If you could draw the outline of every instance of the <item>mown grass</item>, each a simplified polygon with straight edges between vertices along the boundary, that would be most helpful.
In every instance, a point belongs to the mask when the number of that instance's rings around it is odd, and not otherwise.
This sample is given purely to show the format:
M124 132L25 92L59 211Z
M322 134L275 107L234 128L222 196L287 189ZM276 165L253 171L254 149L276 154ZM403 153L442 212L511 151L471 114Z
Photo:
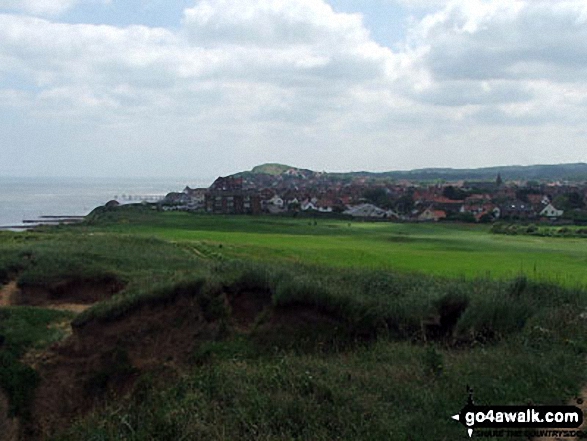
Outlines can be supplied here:
M587 273L583 270L587 255L587 249L582 239L526 236L508 236L489 234L490 226L449 224L411 224L352 222L318 218L315 226L313 220L292 218L200 215L183 213L158 213L148 209L136 212L129 209L118 212L109 212L95 220L93 226L78 228L80 232L97 231L155 237L184 244L188 243L203 251L218 250L222 256L270 262L277 260L340 268L358 267L423 273L454 277L469 277L512 278L522 273L531 278L570 286L587 284Z
M465 404L467 384L474 387L478 404L565 403L587 379L584 361L587 353L587 295L581 287L586 250L569 239L494 236L483 227L352 223L328 220L308 225L308 220L198 216L127 209L110 211L90 224L23 234L0 235L0 249L6 250L0 268L26 282L42 284L77 274L114 274L126 283L124 290L73 319L75 326L124 318L145 305L164 305L180 295L192 295L211 320L226 320L224 297L242 292L269 297L273 314L311 310L323 323L282 323L261 314L248 334L233 331L198 347L179 379L163 384L153 372L140 379L132 396L111 403L58 435L55 439L132 440L167 439L348 439L447 440L468 439L462 427L449 418ZM427 327L453 307L461 308L450 327L428 333Z

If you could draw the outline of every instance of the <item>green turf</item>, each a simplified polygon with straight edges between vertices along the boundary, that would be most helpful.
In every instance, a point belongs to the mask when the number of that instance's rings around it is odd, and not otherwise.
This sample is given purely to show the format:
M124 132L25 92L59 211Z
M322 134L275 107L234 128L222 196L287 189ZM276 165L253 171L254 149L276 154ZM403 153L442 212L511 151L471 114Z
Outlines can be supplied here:
M268 217L208 216L182 213L146 213L142 215L130 214L125 219L95 228L105 231L159 238L170 241L193 244L194 248L213 249L223 256L269 261L279 260L337 267L360 267L419 272L452 277L476 277L509 278L522 274L535 279L554 281L570 286L587 283L587 274L584 270L587 262L587 244L583 239L521 236L490 235L488 226L449 224L410 224L353 222L319 219L315 220Z

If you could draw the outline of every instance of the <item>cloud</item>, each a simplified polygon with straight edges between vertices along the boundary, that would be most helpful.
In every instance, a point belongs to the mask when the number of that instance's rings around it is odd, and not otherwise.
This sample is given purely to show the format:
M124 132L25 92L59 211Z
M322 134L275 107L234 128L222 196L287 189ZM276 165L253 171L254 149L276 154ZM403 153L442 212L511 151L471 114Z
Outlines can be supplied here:
M54 112L53 107L63 103L64 112L82 112L102 107L121 112L156 106L158 111L197 113L207 105L207 114L215 114L214 107L222 105L226 115L236 111L267 118L267 103L281 102L281 112L276 112L273 118L305 114L304 121L315 118L326 109L338 108L349 98L353 87L380 87L377 83L386 82L396 63L393 52L372 41L358 14L337 14L326 3L314 0L273 2L264 0L245 2L222 0L202 0L186 11L181 32L142 26L116 27L112 26L56 23L44 19L0 14L0 40L6 43L0 50L0 59L5 61L0 73L6 76L19 75L41 90L37 97L40 104L38 111Z
M435 78L456 80L461 79L485 80L500 79L550 79L554 81L573 81L586 73L587 45L587 4L582 1L565 1L557 2L509 0L505 1L462 0L452 2L440 11L425 17L413 30L411 36L414 45L427 47L426 65Z
M244 2L236 0L201 0L195 7L185 10L183 24L191 45L220 51L230 65L226 72L235 77L245 77L250 80L279 83L284 87L315 81L321 83L328 81L352 83L371 80L384 75L387 64L392 58L391 51L375 43L364 26L360 15L337 13L325 2L313 0L288 0L284 1L256 0Z
M360 14L347 14L335 13L326 2L310 0L287 1L256 0L245 2L234 0L202 0L193 7L185 10L184 22L195 42L216 45L225 43L240 45L281 46L313 44L328 44L337 43L342 39L341 43L362 42L368 39L368 32L362 25L362 20Z
M394 3L411 10L437 10L447 5L451 0L386 0L390 3Z
M237 158L248 158L238 169L268 159L311 167L314 160L323 168L408 168L412 166L452 165L448 159L479 164L488 160L484 149L516 144L525 149L524 134L548 125L541 151L545 155L556 140L568 135L570 146L579 146L577 129L587 124L587 90L584 84L587 65L587 8L582 1L500 0L418 1L422 9L410 22L406 40L390 49L374 41L360 14L338 13L324 0L200 0L185 10L178 29L147 27L60 23L58 19L11 13L0 16L0 112L29 116L37 126L52 131L53 148L35 138L31 142L55 151L62 147L61 137L82 151L108 148L130 160L138 150L157 157L161 145L169 146L160 162L171 161L179 167L187 167L187 158L210 160L217 154L216 165L237 163ZM77 2L46 2L44 15L57 14ZM22 122L22 133L13 128L11 143L31 136ZM35 13L24 3L18 3L20 12ZM520 157L503 149L504 160Z
M409 60L412 74L402 80L402 87L407 97L426 106L430 114L430 106L444 108L454 123L500 126L505 130L515 127L535 127L552 124L562 127L577 127L587 123L584 79L587 73L587 5L582 1L547 2L540 0L451 0L439 9L425 15L411 27L403 53Z
M80 4L87 3L109 3L111 0L2 0L0 3L0 11L5 10L22 12L34 15L43 16L56 16Z

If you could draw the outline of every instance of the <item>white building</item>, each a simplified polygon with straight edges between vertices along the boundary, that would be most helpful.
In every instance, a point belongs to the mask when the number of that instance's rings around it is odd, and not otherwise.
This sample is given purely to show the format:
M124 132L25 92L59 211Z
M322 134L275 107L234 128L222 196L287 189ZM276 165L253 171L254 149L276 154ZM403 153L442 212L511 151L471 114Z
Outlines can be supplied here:
M563 215L564 211L556 209L553 205L549 203L539 214L540 216L554 219L559 217Z

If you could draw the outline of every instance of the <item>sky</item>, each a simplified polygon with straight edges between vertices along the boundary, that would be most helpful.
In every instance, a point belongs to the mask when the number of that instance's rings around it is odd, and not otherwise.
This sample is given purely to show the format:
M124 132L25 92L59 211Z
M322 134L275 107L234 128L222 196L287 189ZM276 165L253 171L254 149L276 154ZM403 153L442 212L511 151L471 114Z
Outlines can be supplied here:
M518 165L587 162L587 2L581 0L9 0L0 0L0 176L183 177L207 178L245 170L270 161L323 171L380 171L435 167L471 168L498 165Z

